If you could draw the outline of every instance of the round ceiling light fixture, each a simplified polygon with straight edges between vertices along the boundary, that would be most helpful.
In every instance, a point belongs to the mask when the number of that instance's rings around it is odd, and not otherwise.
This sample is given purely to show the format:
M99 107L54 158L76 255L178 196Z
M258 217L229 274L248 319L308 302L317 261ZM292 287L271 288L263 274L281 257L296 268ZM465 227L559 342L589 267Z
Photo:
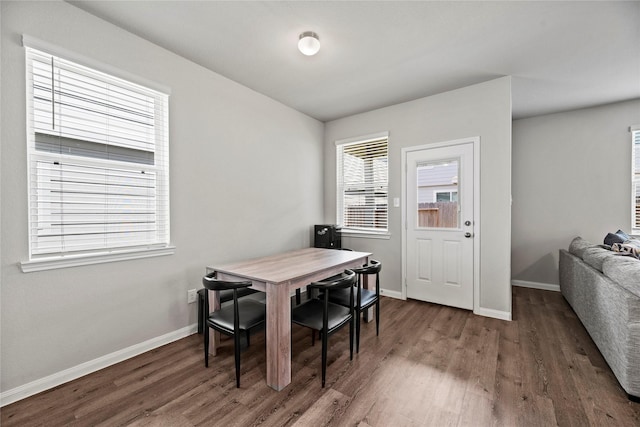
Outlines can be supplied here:
M318 35L312 31L302 32L299 37L298 48L304 55L310 56L314 55L318 52L320 48L320 44Z

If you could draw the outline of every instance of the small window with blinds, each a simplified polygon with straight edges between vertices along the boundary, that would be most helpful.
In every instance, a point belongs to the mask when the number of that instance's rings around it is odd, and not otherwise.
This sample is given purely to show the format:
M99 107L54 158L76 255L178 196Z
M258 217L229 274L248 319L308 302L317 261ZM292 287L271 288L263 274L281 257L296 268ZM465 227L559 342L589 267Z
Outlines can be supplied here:
M635 236L640 234L640 125L631 128L632 138L632 232Z
M340 141L336 142L337 150L337 212L338 224L343 228L343 232L387 233L388 229L388 134L385 133L355 140Z
M161 248L169 245L168 124L168 95L138 85L30 47L25 47L27 71L27 138L29 158L29 211L30 259L76 257Z

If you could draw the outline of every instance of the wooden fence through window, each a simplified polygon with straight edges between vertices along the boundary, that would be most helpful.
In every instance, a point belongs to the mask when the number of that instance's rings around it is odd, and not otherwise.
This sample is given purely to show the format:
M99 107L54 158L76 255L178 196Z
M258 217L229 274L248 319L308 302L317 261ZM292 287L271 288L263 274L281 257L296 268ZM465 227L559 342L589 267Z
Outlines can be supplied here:
M448 228L458 228L458 202L436 202L432 203L419 203L418 210L418 226L421 227Z

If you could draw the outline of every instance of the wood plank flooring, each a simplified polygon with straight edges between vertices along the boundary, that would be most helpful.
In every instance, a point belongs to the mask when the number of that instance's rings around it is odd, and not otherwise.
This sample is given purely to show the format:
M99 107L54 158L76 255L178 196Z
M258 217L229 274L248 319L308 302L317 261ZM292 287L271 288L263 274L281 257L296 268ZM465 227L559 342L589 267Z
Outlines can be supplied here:
M223 339L219 355L210 360L210 368L204 369L201 335L194 335L0 409L0 420L3 427L20 426L385 426L640 426L640 404L629 400L576 316L559 293L514 287L514 320L509 322L477 316L467 311L421 302L382 298L381 336L375 337L375 323L363 324L360 353L349 360L347 328L330 337L326 388L322 389L320 379L320 344L312 347L309 330L293 326L292 383L279 393L266 386L264 336L261 332L252 336L252 345L242 353L241 389L235 389L232 340Z

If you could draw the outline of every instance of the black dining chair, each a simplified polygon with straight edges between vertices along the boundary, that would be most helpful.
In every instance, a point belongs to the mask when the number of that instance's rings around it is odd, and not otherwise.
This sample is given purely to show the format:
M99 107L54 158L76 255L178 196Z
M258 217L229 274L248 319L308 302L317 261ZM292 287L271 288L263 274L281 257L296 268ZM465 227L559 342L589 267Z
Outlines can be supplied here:
M208 314L204 308L205 288L197 290L198 312L198 319L197 328L198 334L202 334L204 330L204 324ZM227 289L228 290L219 291L219 298L221 305L227 302L233 300L233 290ZM237 290L238 298L241 298L259 292L258 290L250 288L241 288ZM215 277L215 272L206 275L213 278Z
M329 297L330 302L347 307L354 307L356 318L356 352L359 353L360 334L361 324L361 314L375 304L376 328L376 335L379 336L380 312L380 287L379 274L383 265L379 261L371 260L369 264L359 268L351 268L357 275L355 306L352 299L350 303L350 293L348 289L341 289L331 293ZM364 275L371 275L376 274L376 282L375 291L363 288L362 284Z
M209 275L202 278L205 291L204 300L204 307L205 313L209 313L205 321L205 326L224 334L233 337L236 375L236 386L240 388L240 337L241 331L245 334L248 346L250 342L250 330L264 324L266 317L266 305L248 298L238 299L239 290L247 288L253 284L249 281L233 282L219 280ZM233 303L210 313L208 291L223 291L231 290L233 294ZM204 330L204 339L205 367L208 367L209 351L209 330Z
M312 329L312 342L315 342L315 331L319 331L322 341L322 387L325 388L328 342L328 337L344 326L349 325L350 359L353 360L354 317L353 313L354 295L354 284L356 280L356 274L350 270L345 270L340 277L330 281L314 282L308 285L308 289L317 289L323 292L322 299L310 299L292 309L292 323ZM346 307L329 302L330 294L335 291L345 289L350 293L350 305Z

